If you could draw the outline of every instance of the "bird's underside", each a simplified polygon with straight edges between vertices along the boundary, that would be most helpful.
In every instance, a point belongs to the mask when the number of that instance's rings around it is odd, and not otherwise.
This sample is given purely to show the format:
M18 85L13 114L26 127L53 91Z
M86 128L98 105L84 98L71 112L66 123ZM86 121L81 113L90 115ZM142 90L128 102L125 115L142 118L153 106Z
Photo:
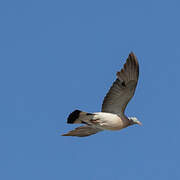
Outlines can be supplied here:
M85 124L82 126L78 127L71 131L65 134L62 135L65 136L72 136L83 137L92 135L104 130L119 130L133 124L140 124L140 123L136 118L132 119L128 118L124 115L124 111L129 101L130 101L134 94L138 80L139 72L139 67L137 59L133 53L130 53L126 61L126 62L120 72L117 72L117 78L113 84L109 91L105 97L102 106L102 112L96 113L87 113L82 111L76 110L71 113L68 118L67 123L70 124Z
M79 127L63 135L64 136L77 136L82 137L91 135L96 133L100 131L107 130L119 130L128 125L128 119L126 122L124 118L124 123L121 122L123 122L121 118L118 115L110 113L101 112L93 113L89 113L83 112L79 110L75 110L69 115L67 123L70 124L84 124L84 126Z

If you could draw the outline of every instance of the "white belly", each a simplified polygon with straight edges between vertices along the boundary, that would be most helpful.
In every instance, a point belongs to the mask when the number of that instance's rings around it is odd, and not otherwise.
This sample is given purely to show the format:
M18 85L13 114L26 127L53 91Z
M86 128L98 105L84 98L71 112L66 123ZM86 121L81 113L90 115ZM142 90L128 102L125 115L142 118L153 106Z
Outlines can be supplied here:
M93 120L97 120L97 124L96 125L103 129L110 130L119 130L123 128L124 128L125 123L118 115L110 113L99 112L97 113L92 113L96 115L93 116Z

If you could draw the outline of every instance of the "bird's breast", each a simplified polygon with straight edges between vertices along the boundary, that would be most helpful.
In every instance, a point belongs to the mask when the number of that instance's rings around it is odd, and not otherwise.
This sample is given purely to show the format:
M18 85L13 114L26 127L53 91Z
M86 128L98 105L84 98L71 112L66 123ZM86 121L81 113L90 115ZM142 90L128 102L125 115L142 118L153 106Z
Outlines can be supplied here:
M101 113L96 113L96 114L93 119L98 119L98 123L99 121L98 126L99 126L104 129L109 130L119 130L125 127L125 120L117 115L115 114L109 113L99 112Z

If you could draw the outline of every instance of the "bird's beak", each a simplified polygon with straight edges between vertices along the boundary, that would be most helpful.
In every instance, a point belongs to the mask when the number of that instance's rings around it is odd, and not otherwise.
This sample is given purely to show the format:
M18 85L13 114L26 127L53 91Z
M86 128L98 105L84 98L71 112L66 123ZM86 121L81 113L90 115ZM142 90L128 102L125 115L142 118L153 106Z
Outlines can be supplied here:
M142 126L142 123L139 121L136 123L141 126Z

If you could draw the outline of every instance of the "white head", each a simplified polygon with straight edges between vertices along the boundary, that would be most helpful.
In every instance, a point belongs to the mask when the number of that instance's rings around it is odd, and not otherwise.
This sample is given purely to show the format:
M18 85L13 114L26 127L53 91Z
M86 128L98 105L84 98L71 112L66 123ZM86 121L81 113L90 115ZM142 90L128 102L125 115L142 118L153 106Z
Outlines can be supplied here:
M130 121L130 125L136 124L141 125L143 124L135 117L128 117L128 118Z

